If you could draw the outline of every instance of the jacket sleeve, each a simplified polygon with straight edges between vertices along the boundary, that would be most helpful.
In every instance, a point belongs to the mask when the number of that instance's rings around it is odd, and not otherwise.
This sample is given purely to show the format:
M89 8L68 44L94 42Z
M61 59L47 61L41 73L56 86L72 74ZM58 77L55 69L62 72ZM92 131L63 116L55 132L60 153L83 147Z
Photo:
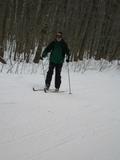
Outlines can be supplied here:
M53 50L54 45L54 41L52 41L44 50L42 54L42 57L46 57L49 52L51 52L52 48Z

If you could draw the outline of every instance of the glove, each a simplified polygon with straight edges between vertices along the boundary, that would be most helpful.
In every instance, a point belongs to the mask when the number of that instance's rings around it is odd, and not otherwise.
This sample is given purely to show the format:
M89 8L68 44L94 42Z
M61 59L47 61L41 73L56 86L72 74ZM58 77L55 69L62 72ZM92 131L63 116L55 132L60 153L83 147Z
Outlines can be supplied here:
M32 61L35 63L39 63L39 59L36 58Z
M69 63L69 59L67 57L66 62Z
M40 57L40 60L43 60L43 57Z

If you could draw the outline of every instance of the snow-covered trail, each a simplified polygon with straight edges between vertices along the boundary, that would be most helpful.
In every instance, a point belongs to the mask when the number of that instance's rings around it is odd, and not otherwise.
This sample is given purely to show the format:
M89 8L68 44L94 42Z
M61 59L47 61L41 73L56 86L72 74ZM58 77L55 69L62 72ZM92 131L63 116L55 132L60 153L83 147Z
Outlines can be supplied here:
M120 158L120 75L114 72L103 72L103 73L91 71L83 74L79 73L71 73L71 77L72 95L68 94L68 86L67 73L63 72L62 75L62 81L61 90L67 91L63 93L55 93L33 92L31 87L40 87L44 85L43 76L38 74L28 75L14 75L0 74L0 160L74 160L119 160Z

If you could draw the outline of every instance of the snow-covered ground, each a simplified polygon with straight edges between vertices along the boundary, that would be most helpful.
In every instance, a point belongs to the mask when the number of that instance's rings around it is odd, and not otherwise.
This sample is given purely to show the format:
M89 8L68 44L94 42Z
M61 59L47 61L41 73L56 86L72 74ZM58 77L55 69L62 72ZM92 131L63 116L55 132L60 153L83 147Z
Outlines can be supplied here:
M120 160L120 72L116 71L106 71L102 72L94 71L87 71L83 74L79 72L71 72L71 80L72 94L68 94L68 86L67 71L62 71L62 81L61 90L65 90L65 93L54 93L34 92L32 91L32 87L40 87L44 86L44 79L42 74L17 74L19 75L1 73L0 76L0 160ZM52 81L52 88L54 86Z

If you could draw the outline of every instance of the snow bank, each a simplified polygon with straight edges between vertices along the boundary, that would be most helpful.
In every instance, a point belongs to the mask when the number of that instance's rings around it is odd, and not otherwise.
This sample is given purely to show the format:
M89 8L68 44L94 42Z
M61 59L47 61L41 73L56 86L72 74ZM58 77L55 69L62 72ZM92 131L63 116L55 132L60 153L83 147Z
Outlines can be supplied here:
M107 69L103 72L99 72L96 70L87 69L86 72L74 72L75 65L71 67L71 79L72 95L68 94L68 82L66 66L65 65L62 74L62 82L61 89L66 92L54 94L56 93L33 92L32 87L44 87L44 79L40 65L36 66L31 74L30 64L24 64L22 72L18 68L19 74L15 74L14 69L11 70L10 74L6 74L7 67L3 68L3 72L0 76L0 160L74 160L120 160L120 141L119 137L120 133L120 74L116 67L111 70ZM54 79L51 84L51 88L54 88ZM39 66L39 69L36 68Z

